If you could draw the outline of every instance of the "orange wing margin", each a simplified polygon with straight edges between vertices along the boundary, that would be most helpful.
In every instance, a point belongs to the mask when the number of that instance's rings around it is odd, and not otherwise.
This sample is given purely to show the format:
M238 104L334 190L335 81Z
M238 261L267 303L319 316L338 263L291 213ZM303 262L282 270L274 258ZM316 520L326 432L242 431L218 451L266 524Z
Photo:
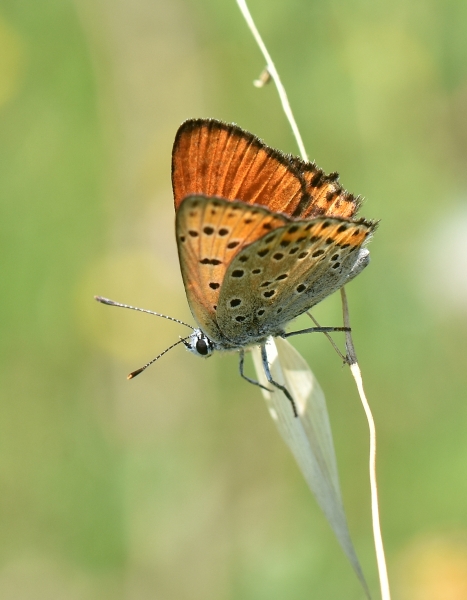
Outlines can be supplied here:
M355 196L344 189L339 182L339 175L335 172L327 175L313 163L305 162L295 156L293 159L296 167L302 175L306 183L306 193L300 204L296 208L292 216L302 219L323 216L331 217L352 218L357 212L361 204L361 198Z

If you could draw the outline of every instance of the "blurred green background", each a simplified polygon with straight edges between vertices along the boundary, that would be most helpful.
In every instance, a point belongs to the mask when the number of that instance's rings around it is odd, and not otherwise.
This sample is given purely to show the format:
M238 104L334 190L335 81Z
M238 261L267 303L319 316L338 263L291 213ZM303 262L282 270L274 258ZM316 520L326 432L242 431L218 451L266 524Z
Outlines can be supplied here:
M92 298L95 293L192 321L185 299L174 242L170 166L171 145L178 125L188 117L213 117L237 123L284 151L298 153L272 85L260 90L251 85L265 65L233 1L199 0L1 0L0 9L1 378L0 431L0 596L2 600L83 599L162 600L361 599L360 586L272 422L258 390L238 378L236 356L217 356L202 362L179 347L131 383L125 377L187 332L169 321L98 305ZM467 9L465 0L315 0L251 0L250 8L281 73L310 156L327 171L339 170L344 187L367 198L361 215L382 220L371 247L372 265L348 287L354 338L379 433L379 478L382 524L395 600L459 600L467 598ZM327 395L349 524L366 576L378 596L371 530L367 468L368 431L352 379L322 335L293 340L312 367ZM314 310L324 325L341 324L339 295Z

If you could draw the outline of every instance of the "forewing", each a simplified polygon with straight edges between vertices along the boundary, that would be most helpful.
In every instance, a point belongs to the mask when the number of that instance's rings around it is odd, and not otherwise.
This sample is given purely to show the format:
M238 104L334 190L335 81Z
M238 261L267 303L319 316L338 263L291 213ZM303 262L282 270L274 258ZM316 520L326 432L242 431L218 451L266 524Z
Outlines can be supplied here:
M266 206L272 211L292 215L304 196L306 185L292 158L267 146L254 135L232 124L227 124L214 120L197 119L184 122L178 130L174 144L172 158L172 180L176 210L185 196L199 194L220 196L228 200L240 200L247 203Z
M217 323L224 336L239 344L251 343L262 336L279 334L287 323L341 287L348 278L359 257L358 251L375 228L375 223L364 221L351 221L329 217L290 223L259 239L239 252L226 271L218 302Z
M293 216L301 218L311 218L321 216L333 216L347 218L352 218L358 210L361 204L361 199L347 192L340 184L338 180L338 173L332 173L327 175L313 163L305 162L298 158L293 158L296 167L300 172L306 183L306 193L295 210Z
M222 198L198 195L185 197L176 214L176 236L182 275L190 308L197 322L206 335L215 341L222 342L222 335L217 325L216 311L221 287L228 267L236 255L247 245L291 221L284 216L275 214L264 208L239 202L231 202Z

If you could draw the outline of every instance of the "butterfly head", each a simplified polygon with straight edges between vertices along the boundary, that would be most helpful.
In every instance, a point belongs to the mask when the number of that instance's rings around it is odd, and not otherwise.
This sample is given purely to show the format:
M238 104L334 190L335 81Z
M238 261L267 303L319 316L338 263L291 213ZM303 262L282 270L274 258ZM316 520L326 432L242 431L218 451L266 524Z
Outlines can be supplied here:
M212 355L215 348L213 342L199 329L195 329L191 335L185 340L183 342L186 348L191 352L198 356L206 358Z

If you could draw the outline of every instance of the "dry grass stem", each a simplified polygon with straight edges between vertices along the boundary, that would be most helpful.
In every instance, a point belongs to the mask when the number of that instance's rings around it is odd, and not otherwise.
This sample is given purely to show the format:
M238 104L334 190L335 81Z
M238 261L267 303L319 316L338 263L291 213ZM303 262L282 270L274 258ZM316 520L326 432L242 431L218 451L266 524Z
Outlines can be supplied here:
M371 502L373 534L379 575L382 600L390 600L390 592L386 562L379 518L379 509L376 474L376 430L374 421L371 410L364 391L361 371L357 359L352 337L350 331L345 332L347 356L352 374L354 378L367 419L369 428L370 438L369 461L369 470ZM344 326L350 327L350 323L347 299L346 295L345 288L341 288L341 294Z
M349 330L346 334L346 344L347 356L345 361L349 363L367 419L370 435L370 483L373 532L382 600L390 600L390 591L379 517L379 511L376 476L376 434L375 425L369 405L364 392L361 372L357 359L351 333ZM238 5L266 61L266 71L273 80L277 88L283 109L291 127L303 160L308 160L306 151L289 103L285 89L282 84L278 73L267 49L257 29L247 6L245 0L237 0ZM344 287L341 292L344 320L344 326L350 327L348 306Z
M264 43L257 29L246 4L245 0L237 0L237 3L266 61L266 69L270 76L274 81L277 88L284 112L290 124L300 152L302 159L308 161L307 154L297 125L295 121L285 89L282 84L279 76L274 64Z

